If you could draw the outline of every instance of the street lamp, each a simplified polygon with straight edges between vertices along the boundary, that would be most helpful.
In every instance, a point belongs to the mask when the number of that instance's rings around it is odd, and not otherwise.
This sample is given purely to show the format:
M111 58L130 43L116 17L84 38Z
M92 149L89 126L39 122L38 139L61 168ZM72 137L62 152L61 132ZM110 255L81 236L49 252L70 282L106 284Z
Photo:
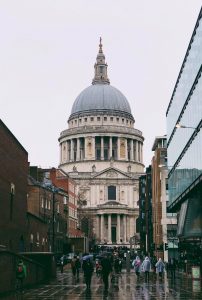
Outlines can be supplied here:
M190 128L195 130L197 128L195 127L194 127L182 125L179 123L178 123L174 126L177 128Z
M53 198L52 213L52 252L56 251L55 250L55 201L56 203L55 198L55 194L58 193L59 189L52 185L51 188L52 193L53 191Z

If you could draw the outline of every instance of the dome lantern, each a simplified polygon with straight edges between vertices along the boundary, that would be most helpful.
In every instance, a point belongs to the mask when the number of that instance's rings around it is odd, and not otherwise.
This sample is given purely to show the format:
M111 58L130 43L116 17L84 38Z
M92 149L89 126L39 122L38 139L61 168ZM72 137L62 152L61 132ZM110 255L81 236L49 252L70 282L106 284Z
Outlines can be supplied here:
M108 66L106 62L105 64L105 55L103 54L102 45L102 40L100 36L100 38L99 51L97 56L95 66L94 64L95 73L94 80L93 78L92 84L110 84L110 82L107 75L107 68Z

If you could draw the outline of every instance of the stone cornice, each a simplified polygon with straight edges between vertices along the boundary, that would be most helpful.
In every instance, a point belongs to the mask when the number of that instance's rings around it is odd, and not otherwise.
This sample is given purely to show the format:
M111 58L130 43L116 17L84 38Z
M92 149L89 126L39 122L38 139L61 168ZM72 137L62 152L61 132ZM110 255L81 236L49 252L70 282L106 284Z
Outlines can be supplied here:
M132 136L131 135L136 137L136 139L143 142L144 138L142 135L142 132L134 128L119 126L105 125L99 126L95 125L89 126L86 125L84 126L74 128L70 128L61 132L59 139L59 142L62 138L67 137L69 137L73 135L81 135L80 137L88 136L89 133L93 136L101 135L103 134L104 136L109 135L109 136L115 133L117 134L117 137L122 137L123 133L125 138L126 137L130 138Z

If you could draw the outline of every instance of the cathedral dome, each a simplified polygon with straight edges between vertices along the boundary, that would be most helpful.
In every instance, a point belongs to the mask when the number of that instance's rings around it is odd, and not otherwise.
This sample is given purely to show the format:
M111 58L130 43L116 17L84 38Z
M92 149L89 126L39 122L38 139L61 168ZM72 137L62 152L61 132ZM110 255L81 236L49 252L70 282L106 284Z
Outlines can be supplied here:
M125 96L116 88L108 84L93 84L82 91L76 99L74 103L72 108L71 115L80 114L87 112L94 111L101 112L101 111L105 112L109 111L122 112L127 114L131 114L131 109L129 104Z
M100 39L99 50L94 67L95 73L92 83L92 85L83 90L78 96L74 102L69 120L82 116L86 115L103 114L113 115L124 116L134 121L134 119L131 113L131 109L128 101L124 95L116 88L110 85L110 82L107 73L107 69L108 65L105 61L105 57L103 53L102 47L101 38Z

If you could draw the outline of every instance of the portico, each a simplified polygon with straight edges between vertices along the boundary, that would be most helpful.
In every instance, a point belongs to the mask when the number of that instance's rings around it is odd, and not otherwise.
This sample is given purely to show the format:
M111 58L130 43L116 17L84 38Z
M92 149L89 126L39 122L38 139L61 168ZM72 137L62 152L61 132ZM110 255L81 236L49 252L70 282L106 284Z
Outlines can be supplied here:
M97 218L96 216L97 227L96 225L97 230L96 235L100 237L100 244L125 244L129 243L130 237L134 234L136 227L135 225L137 216L134 218L137 212L133 211L125 205L118 204L111 202L103 205L99 205L99 209L97 211Z

